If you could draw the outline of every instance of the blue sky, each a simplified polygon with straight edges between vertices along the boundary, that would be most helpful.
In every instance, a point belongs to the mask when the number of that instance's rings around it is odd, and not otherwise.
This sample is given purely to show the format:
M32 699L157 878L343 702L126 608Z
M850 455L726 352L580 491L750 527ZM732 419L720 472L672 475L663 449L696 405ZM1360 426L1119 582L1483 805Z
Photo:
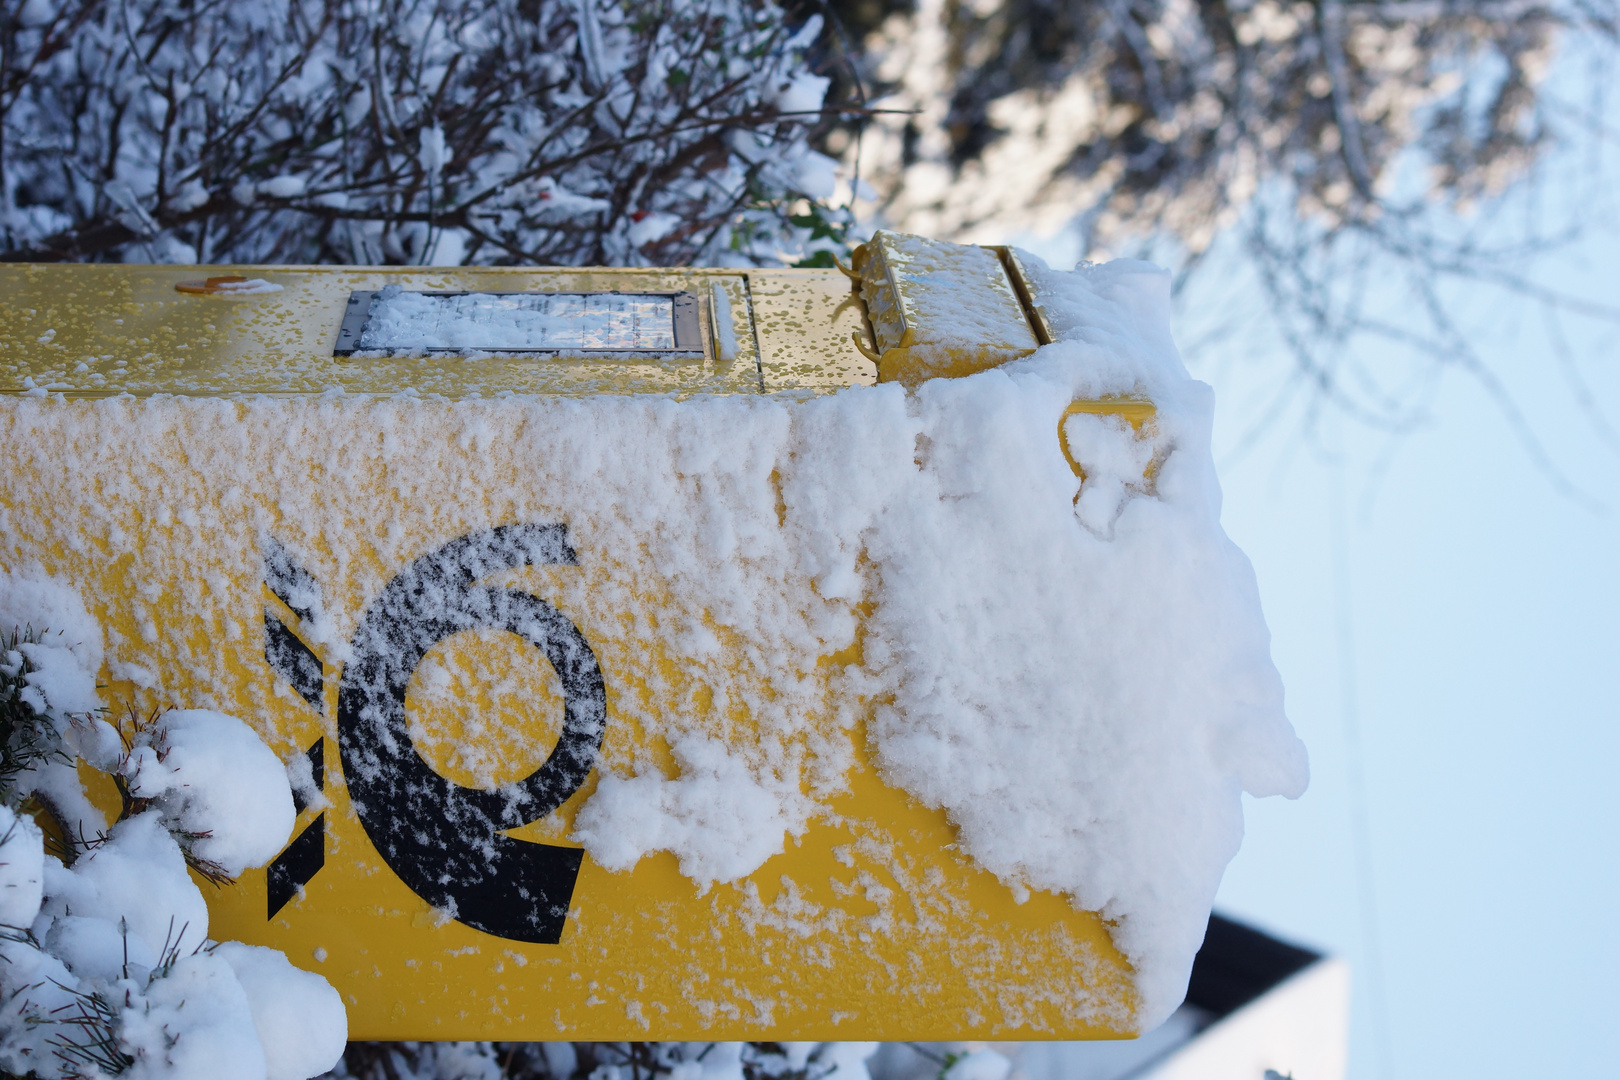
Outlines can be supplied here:
M1480 388L1460 372L1446 378L1430 426L1392 442L1350 423L1328 423L1319 441L1340 450L1337 463L1311 445L1294 417L1285 417L1246 455L1233 452L1262 395L1287 369L1256 328L1252 359L1193 369L1218 387L1217 453L1225 493L1224 524L1255 565L1293 722L1311 749L1314 782L1301 801L1247 800L1247 838L1223 883L1219 906L1284 934L1350 957L1356 982L1351 1075L1357 1078L1601 1076L1620 1070L1620 932L1615 931L1620 855L1620 460L1612 439L1581 415L1533 310L1496 299L1475 304L1469 327L1562 473L1602 507L1560 495ZM1596 231L1541 267L1543 281L1610 300L1620 273L1620 247L1613 232ZM1575 361L1610 416L1620 415L1619 327L1586 324L1571 341ZM1352 738L1358 732L1363 783L1354 796ZM1366 853L1356 857L1356 815L1365 823Z
M1464 329L1525 419L1558 476L1548 475L1479 383L1457 370L1443 374L1428 425L1394 439L1331 415L1307 436L1301 407L1272 419L1256 444L1245 440L1291 371L1241 259L1216 254L1178 315L1177 338L1186 344L1236 315L1244 330L1188 360L1217 389L1216 455L1225 494L1223 524L1253 561L1293 722L1312 752L1313 785L1300 801L1246 799L1247 840L1225 876L1217 906L1284 936L1348 957L1354 977L1352 1080L1620 1076L1620 753L1620 434L1620 324L1565 318L1570 365L1588 385L1598 421L1582 410L1537 306L1504 293L1465 288L1451 294ZM1581 158L1566 154L1553 177L1553 210L1578 210L1588 222L1579 240L1534 265L1538 283L1608 304L1620 299L1620 229L1582 199ZM1020 241L1063 267L1074 261L1073 237L1040 242ZM1399 293L1386 296L1383 316L1416 326ZM1358 358L1374 366L1399 362L1363 341Z

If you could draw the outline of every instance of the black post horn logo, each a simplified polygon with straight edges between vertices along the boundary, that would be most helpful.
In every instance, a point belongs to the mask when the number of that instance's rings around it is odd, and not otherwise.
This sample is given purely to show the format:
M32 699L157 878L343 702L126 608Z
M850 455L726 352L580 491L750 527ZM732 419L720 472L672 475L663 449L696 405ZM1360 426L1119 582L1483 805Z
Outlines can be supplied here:
M264 605L265 647L266 662L317 712L325 712L325 684L322 660L283 620L281 613L271 604ZM325 816L323 811L266 867L267 918L273 919L325 865ZM318 582L272 537L265 537L264 571L266 588L307 628L314 622L323 603ZM308 806L308 796L324 788L324 738L317 738L306 752L310 773L310 790L303 788L294 791L295 808L300 814Z
M561 524L506 525L462 537L414 561L385 587L361 619L338 689L338 743L350 801L378 852L403 881L423 899L463 923L504 939L550 944L559 941L583 856L582 849L515 840L500 831L531 823L556 809L582 785L596 761L606 726L605 686L595 654L577 627L547 602L522 591L476 585L479 579L501 570L537 564L578 564ZM414 749L406 721L405 693L413 672L429 650L454 634L473 629L505 630L524 638L544 655L558 675L564 698L563 731L546 761L532 775L493 791L462 787L435 772ZM271 661L303 695L314 700L290 673L305 666Z

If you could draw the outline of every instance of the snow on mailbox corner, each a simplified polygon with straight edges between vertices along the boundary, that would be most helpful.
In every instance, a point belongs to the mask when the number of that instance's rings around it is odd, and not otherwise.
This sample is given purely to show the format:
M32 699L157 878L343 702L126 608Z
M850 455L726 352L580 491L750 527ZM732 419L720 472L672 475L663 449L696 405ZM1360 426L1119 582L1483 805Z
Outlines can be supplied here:
M1056 273L1026 254L1056 340L1031 358L965 379L924 383L912 405L932 481L889 499L870 530L869 551L882 576L871 636L893 646L882 674L894 688L893 705L878 710L871 739L888 778L949 813L969 854L1014 887L1055 890L1117 922L1112 936L1135 967L1142 1030L1159 1024L1181 1001L1221 875L1242 841L1241 793L1298 797L1309 781L1306 753L1287 720L1251 565L1219 526L1220 494L1210 450L1213 392L1187 374L1169 333L1169 273L1149 264L1127 259ZM1081 413L1063 422L1068 445L1086 475L1083 484L1049 446L1071 400L1150 398L1157 414L1140 432L1115 417Z

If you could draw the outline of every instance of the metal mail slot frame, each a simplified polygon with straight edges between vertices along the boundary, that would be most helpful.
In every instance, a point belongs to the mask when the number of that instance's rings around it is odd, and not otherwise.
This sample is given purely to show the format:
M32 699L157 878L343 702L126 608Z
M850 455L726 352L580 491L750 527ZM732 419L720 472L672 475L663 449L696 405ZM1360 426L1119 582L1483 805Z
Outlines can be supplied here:
M654 355L687 354L701 356L705 354L704 336L700 315L700 294L689 291L663 292L628 292L621 290L524 290L482 293L491 296L586 296L609 295L668 297L672 302L674 348L613 348L470 346L428 347L423 352L441 354L470 352L588 355ZM379 290L352 290L345 311L333 351L334 357L350 357L361 350L360 342L371 313L373 299ZM437 291L429 290L412 290L423 296L452 297L478 294L476 290Z

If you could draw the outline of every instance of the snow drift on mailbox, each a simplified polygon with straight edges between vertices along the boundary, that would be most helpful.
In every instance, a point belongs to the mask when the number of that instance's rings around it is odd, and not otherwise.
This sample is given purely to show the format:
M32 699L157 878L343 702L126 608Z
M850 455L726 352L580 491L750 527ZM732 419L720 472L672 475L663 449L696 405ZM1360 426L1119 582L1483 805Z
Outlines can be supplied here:
M1015 889L1054 890L1115 922L1114 941L1134 965L1143 1029L1158 1024L1180 1003L1221 875L1242 840L1241 794L1299 796L1307 784L1306 752L1288 723L1250 564L1219 527L1220 494L1210 451L1211 388L1189 377L1169 334L1169 273L1133 259L1054 272L1028 254L1058 340L1027 359L964 379L929 381L909 395L894 383L795 404L717 402L751 454L764 454L781 474L787 532L823 596L860 596L862 555L875 569L863 667L864 693L891 701L877 709L868 737L887 779L948 813L968 854ZM758 768L755 787L675 733L683 776L607 777L579 814L574 834L603 865L625 869L650 850L673 850L689 877L730 881L756 870L817 808ZM1115 416L1071 415L1063 432L1086 477L1083 485L1055 448L1059 418L1074 399L1150 398L1158 414L1140 433ZM724 800L694 797L724 789Z

